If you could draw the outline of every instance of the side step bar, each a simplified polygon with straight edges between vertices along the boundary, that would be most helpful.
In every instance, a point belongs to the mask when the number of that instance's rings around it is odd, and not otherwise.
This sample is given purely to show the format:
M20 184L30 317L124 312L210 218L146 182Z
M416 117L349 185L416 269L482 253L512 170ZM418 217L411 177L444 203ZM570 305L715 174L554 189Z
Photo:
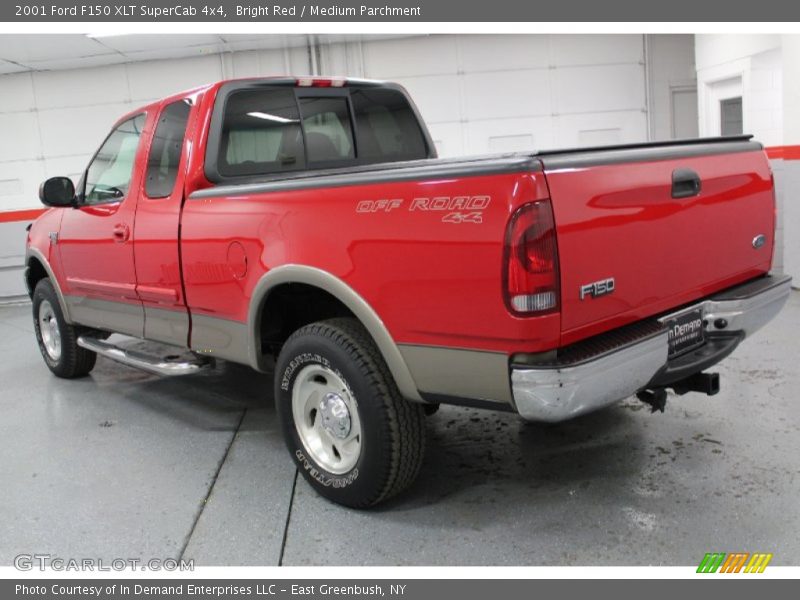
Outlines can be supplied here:
M213 366L214 362L213 358L208 358L195 355L188 355L184 349L176 349L184 355L174 354L163 356L155 356L133 349L124 348L90 336L80 336L77 341L78 345L82 347L119 363L161 376L176 376L192 374Z

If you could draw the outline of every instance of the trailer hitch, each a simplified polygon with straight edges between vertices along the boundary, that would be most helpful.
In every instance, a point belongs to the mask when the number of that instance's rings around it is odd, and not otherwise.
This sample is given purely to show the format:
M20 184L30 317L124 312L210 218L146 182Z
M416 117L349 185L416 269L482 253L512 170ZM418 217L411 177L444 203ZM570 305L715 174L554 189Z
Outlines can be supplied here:
M699 392L711 396L716 395L720 390L720 378L718 373L707 373L701 372L663 386L640 390L636 395L639 400L651 406L651 412L659 411L663 413L665 409L667 397L667 388L671 388L678 395L683 395L689 392Z
M662 387L663 388L640 390L636 395L639 400L651 406L651 413L658 411L663 413L665 409L667 397L667 389Z
M707 373L700 372L672 384L671 385L677 395L682 395L693 391L703 393L710 396L716 395L720 390L720 378L718 373Z

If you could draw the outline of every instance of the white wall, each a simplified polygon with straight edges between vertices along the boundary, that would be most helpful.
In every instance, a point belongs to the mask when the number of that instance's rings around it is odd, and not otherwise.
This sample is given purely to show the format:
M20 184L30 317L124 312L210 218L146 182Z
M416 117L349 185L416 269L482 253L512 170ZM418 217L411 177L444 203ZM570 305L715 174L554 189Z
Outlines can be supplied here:
M772 50L780 45L780 36L771 34L748 35L732 34L696 34L695 38L696 66L698 71L755 55L765 51Z
M395 80L404 85L416 100L437 144L441 156L450 156L500 151L529 150L647 140L643 37L634 35L459 35L372 41L362 45L361 74L366 77ZM341 73L354 62L340 47L329 53L322 63L323 72L331 74Z
M782 105L784 145L800 146L800 35L783 35L781 41L782 58L784 66L782 76ZM786 225L783 231L784 259L784 270L794 276L796 286L800 286L800 160L784 160L783 180L786 188L783 194L783 221Z
M789 78L798 85L796 72L800 69L800 51L793 55L787 49L790 43L797 46L798 36L709 34L696 36L695 51L696 55L700 135L719 135L719 101L726 97L741 95L743 104L743 131L751 134L768 148L800 143L800 129L791 127L783 117L786 109L793 115L798 111L790 104L794 97L786 98L784 92L784 79ZM800 222L796 200L800 191L800 175L797 162L777 159L770 162L775 176L778 213L774 269L800 277L800 247L797 239L800 234Z
M0 131L4 132L0 146L0 210L13 210L38 207L37 190L42 179L56 175L66 175L77 178L114 122L125 113L160 97L205 83L242 74L279 74L293 69L308 72L305 49L274 50L133 63L93 68L58 71L28 72L0 76Z
M694 42L694 35L647 35L646 40L649 91L650 139L664 140L676 137L696 137L698 133L698 125L696 105L696 76ZM685 105L679 102L679 94L685 94L689 104Z
M719 135L719 100L732 95L741 95L743 99L743 127L745 132L752 133L766 146L774 146L783 144L782 105L782 62L780 36L698 35L696 39L696 55L700 135Z

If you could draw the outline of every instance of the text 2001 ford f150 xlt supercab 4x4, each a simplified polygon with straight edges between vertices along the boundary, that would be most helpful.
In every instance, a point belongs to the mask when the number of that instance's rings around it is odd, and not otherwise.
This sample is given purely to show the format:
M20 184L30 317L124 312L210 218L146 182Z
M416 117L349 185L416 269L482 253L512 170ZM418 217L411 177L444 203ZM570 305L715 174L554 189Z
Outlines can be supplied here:
M275 373L274 396L290 455L314 488L333 501L358 508L376 504L409 486L419 470L425 443L424 415L443 402L517 411L524 419L555 422L581 415L634 395L662 410L667 391L716 393L719 377L705 371L778 313L790 291L790 278L769 274L773 254L775 211L772 176L762 147L748 137L725 138L438 160L428 132L402 87L363 80L271 78L220 82L161 100L121 118L90 162L76 188L68 178L50 178L40 188L41 201L52 208L33 223L27 242L27 279L38 342L45 362L58 377L86 376L98 354L160 374L194 373L219 357ZM178 347L167 356L152 355L108 339L112 332Z

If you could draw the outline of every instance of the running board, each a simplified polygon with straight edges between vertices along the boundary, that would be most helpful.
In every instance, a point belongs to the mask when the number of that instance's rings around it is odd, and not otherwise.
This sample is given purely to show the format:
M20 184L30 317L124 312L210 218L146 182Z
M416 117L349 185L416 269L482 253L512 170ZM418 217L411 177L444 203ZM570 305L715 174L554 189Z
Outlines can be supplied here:
M178 376L192 374L213 366L214 362L213 358L207 358L188 353L185 349L175 347L175 353L164 356L153 355L134 349L121 347L90 336L81 336L76 340L79 346L122 364L161 376Z

